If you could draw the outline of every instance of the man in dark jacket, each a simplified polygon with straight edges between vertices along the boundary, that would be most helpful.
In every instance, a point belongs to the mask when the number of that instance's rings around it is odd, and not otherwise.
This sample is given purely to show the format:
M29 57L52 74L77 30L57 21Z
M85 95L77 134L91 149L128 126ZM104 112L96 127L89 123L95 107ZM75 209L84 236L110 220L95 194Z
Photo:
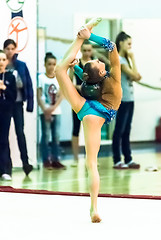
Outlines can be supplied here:
M4 43L4 50L7 56L9 63L7 67L8 70L12 72L15 76L16 80L17 92L17 98L15 104L14 103L13 116L14 122L17 139L21 157L23 166L23 169L26 175L27 175L32 171L33 167L29 164L28 159L28 155L27 151L26 140L24 132L24 112L23 105L24 101L27 101L27 109L25 109L29 112L33 112L33 89L32 82L29 71L26 65L26 63L19 60L17 58L16 50L17 46L14 40L10 39L7 39Z

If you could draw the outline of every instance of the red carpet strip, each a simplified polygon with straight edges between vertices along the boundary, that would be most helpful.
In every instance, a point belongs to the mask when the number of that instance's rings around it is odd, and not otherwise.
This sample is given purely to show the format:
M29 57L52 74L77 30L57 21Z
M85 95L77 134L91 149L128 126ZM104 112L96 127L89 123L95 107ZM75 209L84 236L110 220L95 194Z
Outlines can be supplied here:
M15 188L8 186L0 186L0 192L17 193L34 194L39 194L52 195L56 195L73 196L80 196L89 197L89 193L85 193L71 192L60 192L44 190L39 190L25 189L21 189ZM100 192L99 197L122 198L139 199L148 199L157 200L161 200L161 196L145 195L137 195L119 194L101 194Z

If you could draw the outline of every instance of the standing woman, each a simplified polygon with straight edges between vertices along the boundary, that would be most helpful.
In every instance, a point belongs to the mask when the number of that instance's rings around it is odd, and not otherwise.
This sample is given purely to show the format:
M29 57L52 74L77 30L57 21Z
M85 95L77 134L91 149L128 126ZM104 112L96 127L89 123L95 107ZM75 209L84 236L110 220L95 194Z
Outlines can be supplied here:
M120 62L121 66L121 84L123 92L122 101L117 113L116 122L115 128L113 136L113 141L112 145L113 153L114 169L125 169L129 168L134 169L139 169L140 165L136 163L132 160L130 142L130 134L134 108L134 92L133 81L140 81L141 77L137 70L134 55L131 51L132 41L131 37L124 32L120 32L116 39L116 44L119 55ZM122 152L124 156L124 163L121 162L121 149L122 147Z
M17 97L16 101L14 105L13 114L13 118L14 122L15 130L17 137L18 145L22 162L24 172L27 175L32 171L33 167L30 163L29 165L29 160L26 141L24 130L24 110L23 106L25 101L27 101L27 105L26 110L28 112L33 112L33 89L32 82L29 71L25 62L23 62L17 59L17 46L14 40L10 39L7 39L4 43L4 52L6 53L8 61L7 69L12 72L15 76L16 80L17 93Z
M1 50L0 51L0 177L4 180L11 180L12 170L12 165L11 160L8 154L9 152L9 132L10 124L13 108L16 98L17 91L16 90L16 86L15 77L10 72L6 72L5 69L8 63L7 57L5 53Z
M55 168L58 169L65 169L65 166L59 162L60 154L59 138L60 134L60 123L61 111L60 104L63 98L61 93L59 89L59 85L56 78L55 74L56 58L53 54L49 52L50 53L46 53L45 60L45 73L40 74L39 79L39 85L37 91L37 95L38 105L40 106L40 110L41 130L42 134L40 148L44 168L49 169ZM49 143L50 133L51 135L51 154L50 152Z
M101 129L104 123L109 123L115 116L121 101L121 76L119 59L116 47L110 40L91 33L92 28L100 22L99 18L93 19L88 23L79 31L77 36L59 64L56 66L56 76L63 94L69 102L79 118L83 123L84 134L85 138L86 160L86 165L88 173L88 180L91 199L91 203L90 214L92 222L100 222L101 220L97 210L97 200L99 189L99 183L100 181L97 166L97 159L101 138ZM83 79L85 82L84 89L87 94L83 94L84 98L77 92L67 73L69 67L75 62L75 58L85 39L88 39L98 44L106 49L109 53L111 66L110 75L105 71L105 64L97 59L88 61L82 69L77 66L78 74L82 75ZM97 100L86 100L88 97L88 92L90 94L99 89L98 86L100 82L101 90L97 96Z

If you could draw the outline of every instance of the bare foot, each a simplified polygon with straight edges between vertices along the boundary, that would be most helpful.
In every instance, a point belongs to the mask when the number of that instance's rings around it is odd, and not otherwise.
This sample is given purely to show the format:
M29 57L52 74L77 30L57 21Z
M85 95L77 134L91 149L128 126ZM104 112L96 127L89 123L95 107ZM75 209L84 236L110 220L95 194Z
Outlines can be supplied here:
M89 22L85 24L85 28L86 27L90 30L95 26L97 26L98 25L101 20L102 22L102 18L92 18Z
M77 38L84 39L89 39L93 28L94 26L98 25L98 23L103 19L99 18L94 18L89 21L89 22L82 26L78 32L77 36L79 37Z
M101 222L102 219L100 217L98 213L94 211L90 211L91 221L93 223L97 223Z

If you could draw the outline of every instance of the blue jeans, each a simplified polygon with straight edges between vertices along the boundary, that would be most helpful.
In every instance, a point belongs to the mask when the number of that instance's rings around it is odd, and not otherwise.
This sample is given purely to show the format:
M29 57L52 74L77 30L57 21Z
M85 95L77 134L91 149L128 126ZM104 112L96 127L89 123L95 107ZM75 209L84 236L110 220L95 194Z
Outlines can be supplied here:
M41 114L40 116L41 122L42 138L41 136L40 150L43 162L45 162L49 159L50 153L52 157L52 161L58 161L60 156L59 142L60 124L60 115L53 115L52 117L52 121L50 122L45 120L45 118L44 114ZM51 135L51 148L49 147L50 133Z
M130 162L132 160L130 144L130 137L131 125L133 116L134 108L134 102L121 102L121 104L118 110L116 118L116 123L114 132L113 137L113 141L112 145L113 155L114 164L115 164L120 161L121 161L121 149L120 149L122 146L122 152L124 156L125 160L124 158L126 164Z

